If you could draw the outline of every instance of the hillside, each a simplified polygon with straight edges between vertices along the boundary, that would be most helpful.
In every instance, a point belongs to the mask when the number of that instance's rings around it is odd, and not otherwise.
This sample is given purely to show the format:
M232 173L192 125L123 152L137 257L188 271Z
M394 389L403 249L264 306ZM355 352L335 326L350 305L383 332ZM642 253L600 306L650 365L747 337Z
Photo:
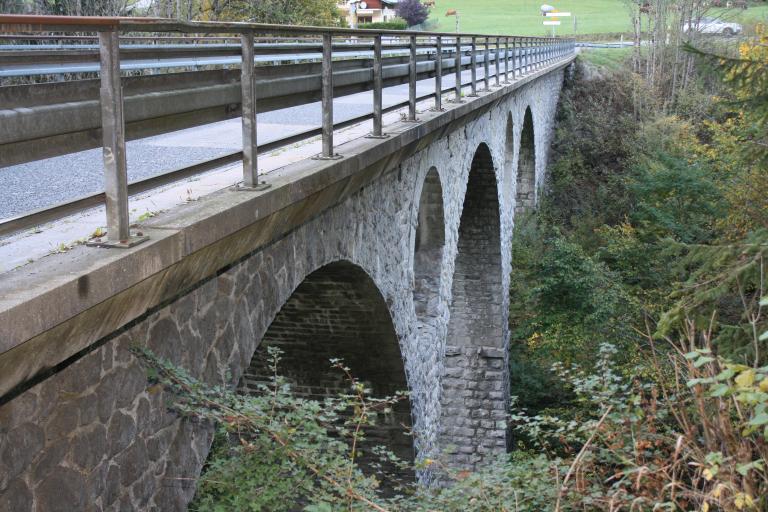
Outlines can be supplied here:
M515 34L540 36L550 34L550 28L542 25L543 18L538 10L543 0L436 0L436 5L432 10L432 19L438 23L437 30L455 32L456 17L445 17L447 9L458 9L460 16L460 28L462 32ZM571 18L561 18L562 24L556 28L556 35L587 34L599 34L629 32L631 28L628 9L624 1L618 0L558 0L549 3L561 11L573 13ZM735 9L724 12L723 17L740 21L744 19L768 19L768 6L764 5L754 6L745 11Z

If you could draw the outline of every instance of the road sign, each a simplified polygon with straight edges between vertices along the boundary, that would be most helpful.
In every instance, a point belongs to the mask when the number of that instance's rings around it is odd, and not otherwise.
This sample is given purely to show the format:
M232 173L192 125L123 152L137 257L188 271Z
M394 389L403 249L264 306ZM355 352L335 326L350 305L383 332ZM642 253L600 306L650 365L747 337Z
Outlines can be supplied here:
M543 25L548 26L557 26L561 25L561 22L559 21L545 21L544 20Z
M572 13L568 12L563 12L551 11L553 12L548 12L544 13L544 16L549 17L570 17Z

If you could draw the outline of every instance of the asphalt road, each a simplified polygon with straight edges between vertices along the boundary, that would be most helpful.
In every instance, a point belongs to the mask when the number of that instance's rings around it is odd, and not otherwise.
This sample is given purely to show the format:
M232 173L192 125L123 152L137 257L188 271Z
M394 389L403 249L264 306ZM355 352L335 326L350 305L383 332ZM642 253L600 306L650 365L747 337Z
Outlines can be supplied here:
M12 217L103 190L102 152L100 148L0 169L0 219ZM157 175L241 149L240 118L230 120L127 142L128 177L130 181ZM258 115L258 139L261 144L321 126L321 106L318 102ZM336 98L334 102L334 122L339 122L372 112L372 92L367 92ZM384 89L384 108L408 100L407 84ZM421 96L434 92L434 79L417 82L417 95ZM443 76L443 86L446 90L454 85L454 75ZM470 72L465 70L462 81L469 81ZM483 77L483 69L479 68L478 77ZM477 86L482 91L482 82ZM495 69L491 66L491 76Z

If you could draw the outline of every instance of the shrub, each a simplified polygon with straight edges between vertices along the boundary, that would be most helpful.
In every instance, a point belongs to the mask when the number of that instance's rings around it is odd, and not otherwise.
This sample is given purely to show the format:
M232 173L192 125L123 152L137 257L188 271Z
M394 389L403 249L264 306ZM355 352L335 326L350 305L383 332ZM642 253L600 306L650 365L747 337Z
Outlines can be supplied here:
M408 25L406 21L402 19L393 19L386 22L381 22L365 23L359 24L358 28L363 29L393 30L403 30L407 29Z
M396 7L396 12L398 17L404 19L409 27L411 26L418 25L426 21L429 16L429 10L418 0L401 0Z

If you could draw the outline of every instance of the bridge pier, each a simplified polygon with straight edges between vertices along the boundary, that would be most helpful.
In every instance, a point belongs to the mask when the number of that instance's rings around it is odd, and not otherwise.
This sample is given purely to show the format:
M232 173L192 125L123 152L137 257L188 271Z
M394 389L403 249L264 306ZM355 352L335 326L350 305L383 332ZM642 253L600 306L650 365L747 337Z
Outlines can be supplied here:
M452 285L452 294L444 360L440 446L447 453L449 462L461 467L474 468L489 454L503 453L506 449L506 403L507 377L505 352L503 296L500 194L497 185L496 171L488 145L480 144L471 163L459 226L457 250Z

